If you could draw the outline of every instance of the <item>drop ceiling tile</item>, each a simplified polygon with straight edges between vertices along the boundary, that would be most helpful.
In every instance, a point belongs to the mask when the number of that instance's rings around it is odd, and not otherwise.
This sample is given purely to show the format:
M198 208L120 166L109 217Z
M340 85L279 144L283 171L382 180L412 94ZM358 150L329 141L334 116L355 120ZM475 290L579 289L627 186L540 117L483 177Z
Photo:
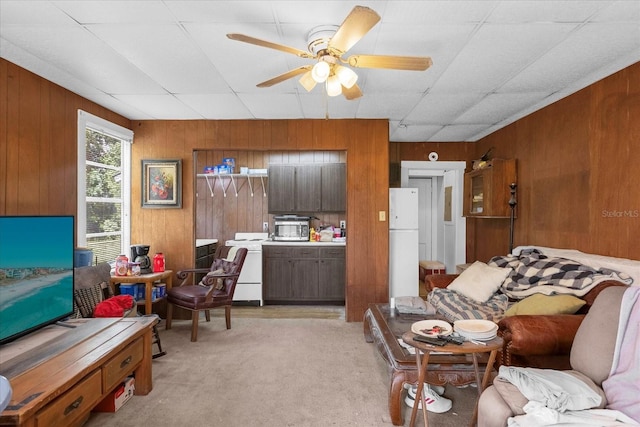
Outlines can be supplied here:
M87 31L80 27L52 27L39 26L19 29L14 27L3 28L2 37L26 52L39 58L53 66L81 80L86 84L107 93L163 93L162 88L146 75Z
M551 92L562 90L565 86L570 86L575 89L571 84L595 73L590 83L606 76L597 72L617 58L631 54L638 59L637 51L640 47L640 27L636 24L618 23L620 24L586 24L575 31L565 40L560 43L500 88L500 92L523 92L539 90L543 87Z
M191 109L206 119L243 119L251 116L251 112L248 109L235 94L183 94L175 96Z
M363 97L366 102L361 103L358 112L358 117L369 118L382 118L396 120L400 120L407 116L423 96L421 94L411 93L365 93Z
M320 25L341 25L344 20L356 5L362 5L370 8L381 14L380 8L387 2L375 1L343 1L339 0L327 1L313 1L311 2L282 0L280 1L271 1L276 15L279 22L284 23L303 23L308 24L312 27Z
M116 95L115 98L138 110L145 112L156 120L176 120L199 119L203 119L203 117L172 95Z
M174 93L218 93L229 90L227 85L203 52L199 50L181 28L174 24L134 25L119 25L103 24L86 26L88 29L116 51L123 55L126 60L152 78L169 92Z
M420 101L410 113L405 117L404 122L409 123L424 123L442 125L449 124L478 102L485 97L485 94L478 93L464 94L447 94L428 93Z
M537 93L495 94L490 94L475 104L469 109L452 121L455 124L486 124L488 125L498 123L532 104L536 104L550 94L542 91Z
M521 25L485 25L478 31L432 88L432 92L445 93L478 92L490 92L499 87L566 37L569 32L575 28L575 24L523 24Z
M175 15L177 20L186 23L236 23L240 22L267 23L275 23L272 9L271 2L259 1L212 1L192 0L188 1L180 0L166 0L164 2L169 10Z
M585 21L592 15L608 5L611 1L601 1L591 0L587 1L565 0L544 1L534 0L520 0L518 1L504 1L500 2L487 18L486 22L503 24L508 23L548 23L552 22L563 23L580 23Z
M424 142L431 141L434 135L436 135L442 128L442 126L417 124L413 125L403 125L401 124L394 128L390 128L390 142Z
M259 94L245 94L243 93L237 94L243 103L251 112L255 119L277 119L298 118L302 113L296 94L269 94L262 92Z
M383 19L384 23L409 24L438 24L454 22L475 23L483 21L493 8L500 2L496 1L458 1L397 1L389 2L384 12Z
M81 24L104 23L170 23L176 21L172 14L162 1L156 0L139 0L117 1L97 0L87 1L67 0L65 1L56 1L55 5Z
M608 6L604 8L589 20L592 22L621 22L640 23L640 1L634 0L629 1L618 1L608 2Z
M78 24L52 3L48 1L1 0L0 3L0 32L9 25L31 26L36 25L59 26L74 26Z
M483 130L487 126L481 125L468 125L448 125L444 127L436 133L430 138L430 141L447 142L454 142L469 141L474 135Z

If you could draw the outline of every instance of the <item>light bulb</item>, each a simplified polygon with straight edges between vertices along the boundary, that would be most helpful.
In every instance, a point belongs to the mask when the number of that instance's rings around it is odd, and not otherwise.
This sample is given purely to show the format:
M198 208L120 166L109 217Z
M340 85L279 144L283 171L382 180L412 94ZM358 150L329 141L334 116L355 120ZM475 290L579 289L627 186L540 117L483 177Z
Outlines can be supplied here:
M341 84L348 89L349 89L357 82L358 76L354 71L349 68L342 66L337 66L335 72Z
M319 61L313 66L312 71L312 77L317 83L321 83L327 80L330 72L330 67L328 63L323 61Z
M300 79L299 80L300 84L309 92L315 87L316 83L312 76L312 71L307 71L309 72L304 73Z
M326 86L327 94L332 97L340 95L342 92L342 87L340 82L337 76L333 75L327 79Z

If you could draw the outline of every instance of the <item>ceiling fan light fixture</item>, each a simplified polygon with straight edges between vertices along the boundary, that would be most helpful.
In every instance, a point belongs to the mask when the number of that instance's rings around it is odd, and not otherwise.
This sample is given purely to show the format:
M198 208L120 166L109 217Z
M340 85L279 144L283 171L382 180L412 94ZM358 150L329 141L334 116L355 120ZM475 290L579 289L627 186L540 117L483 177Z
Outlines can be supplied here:
M311 92L316 85L317 84L313 77L312 76L312 71L309 71L302 75L302 76L299 80L300 84L308 91L306 92Z
M327 79L326 84L326 90L328 95L332 97L339 96L342 92L342 86L339 79L337 75L334 74Z
M329 76L330 72L330 65L326 62L321 60L314 65L312 69L312 78L318 83L322 83L326 81Z
M341 84L345 87L349 89L357 82L358 76L354 71L349 68L342 66L336 66L335 74L336 74Z

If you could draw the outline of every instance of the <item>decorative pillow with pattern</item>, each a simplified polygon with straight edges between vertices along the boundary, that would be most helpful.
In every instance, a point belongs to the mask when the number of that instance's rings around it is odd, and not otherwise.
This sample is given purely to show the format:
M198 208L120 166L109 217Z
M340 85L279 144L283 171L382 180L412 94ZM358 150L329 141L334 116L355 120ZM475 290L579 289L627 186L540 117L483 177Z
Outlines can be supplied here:
M199 285L204 286L211 286L206 284L208 278L212 276L215 276L219 274L224 274L225 272L223 268L218 269L210 272L203 278L199 284ZM215 289L219 290L223 290L224 288L224 279L220 278L218 278L215 283Z

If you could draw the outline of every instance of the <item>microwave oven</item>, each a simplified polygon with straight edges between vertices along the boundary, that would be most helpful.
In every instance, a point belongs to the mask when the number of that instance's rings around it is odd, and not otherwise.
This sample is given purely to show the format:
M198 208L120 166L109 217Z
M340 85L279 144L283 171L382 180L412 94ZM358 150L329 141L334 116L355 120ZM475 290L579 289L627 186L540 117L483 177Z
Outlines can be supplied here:
M274 217L274 226L273 241L308 241L310 237L310 217L302 217L290 215L286 215L284 216L278 216Z

